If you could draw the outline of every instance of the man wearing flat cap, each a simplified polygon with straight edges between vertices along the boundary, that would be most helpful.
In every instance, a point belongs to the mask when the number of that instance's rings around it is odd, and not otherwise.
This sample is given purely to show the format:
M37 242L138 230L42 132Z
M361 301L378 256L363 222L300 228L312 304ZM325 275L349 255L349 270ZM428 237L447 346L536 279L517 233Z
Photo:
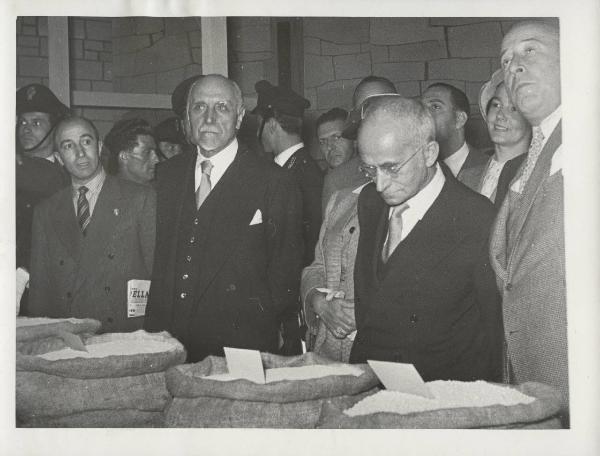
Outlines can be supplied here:
M31 247L31 231L34 206L41 200L50 196L70 183L68 175L56 158L54 152L54 128L62 117L68 113L68 108L58 100L51 90L41 84L30 84L19 89L16 94L16 114L17 118L16 131L16 253L17 279L17 306L19 306L20 297L28 281L29 262ZM26 297L21 304L25 312Z
M302 215L304 246L302 267L310 265L314 258L314 249L317 241L322 220L321 209L321 196L323 184L323 174L305 146L301 139L304 112L310 105L309 101L289 89L273 85L264 79L254 84L258 95L257 105L253 112L259 116L258 138L267 154L273 154L275 163L291 172L299 186L302 194ZM283 353L289 355L301 353L299 333L296 329L298 320L296 315L289 315L284 322L283 334L284 342Z
M237 141L236 135L245 113L241 92L235 82L221 75L213 74L186 80L175 90L172 99L174 112L183 114L186 137L197 149L179 154L157 167L157 240L152 282L144 327L151 331L167 330L182 342L188 354L188 362L200 361L209 355L224 356L224 346L274 352L278 351L278 332L284 312L296 306L302 258L301 209L300 193L295 181L274 164L266 162Z

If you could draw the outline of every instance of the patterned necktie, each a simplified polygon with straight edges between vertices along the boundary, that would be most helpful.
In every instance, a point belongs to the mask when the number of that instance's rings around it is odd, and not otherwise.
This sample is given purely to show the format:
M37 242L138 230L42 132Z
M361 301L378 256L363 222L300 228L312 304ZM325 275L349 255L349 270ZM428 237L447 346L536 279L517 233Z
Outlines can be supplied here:
M526 162L523 172L521 176L519 192L521 194L523 194L525 186L533 170L541 151L544 138L541 128L538 126L534 126L532 130L533 134L532 140L528 152Z
M382 251L382 261L386 263L393 252L400 243L402 234L402 214L409 206L405 203L394 207L390 216L387 240Z
M90 210L89 203L86 197L86 193L90 190L84 186L78 188L79 195L77 203L77 217L78 223L83 234L85 235L87 226L88 226L91 218L90 215Z
M196 206L198 210L212 189L211 186L210 176L213 165L209 160L205 160L201 162L202 175L201 173L201 180L198 188L196 191Z

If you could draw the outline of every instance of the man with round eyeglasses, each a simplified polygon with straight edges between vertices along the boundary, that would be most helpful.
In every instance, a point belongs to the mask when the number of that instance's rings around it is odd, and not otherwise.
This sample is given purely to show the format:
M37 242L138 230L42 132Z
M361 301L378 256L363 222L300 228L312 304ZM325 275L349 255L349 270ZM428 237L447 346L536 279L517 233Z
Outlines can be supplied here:
M488 233L494 217L493 207L488 200L464 187L452 176L445 176L437 162L439 147L436 141L432 116L419 100L393 96L380 96L365 106L358 134L358 144L362 171L373 181L361 191L358 203L360 235L354 273L355 287L355 311L357 334L350 357L350 362L361 363L369 359L413 364L425 381L439 379L468 381L477 379L498 380L501 374L502 321L498 295L487 257Z

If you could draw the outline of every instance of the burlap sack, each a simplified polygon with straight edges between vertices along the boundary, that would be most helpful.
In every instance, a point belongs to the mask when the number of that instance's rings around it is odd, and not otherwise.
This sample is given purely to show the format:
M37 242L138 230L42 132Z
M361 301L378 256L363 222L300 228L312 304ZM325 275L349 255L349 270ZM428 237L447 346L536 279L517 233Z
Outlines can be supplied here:
M462 429L467 428L504 428L509 429L524 428L539 429L560 427L560 420L558 415L560 411L562 398L560 393L552 387L540 383L528 382L515 387L524 394L534 397L535 401L529 404L520 404L511 406L493 405L495 406L445 409L407 414L379 413L352 417L342 413L358 402L364 397L340 398L332 399L323 405L317 428L366 428L370 429L379 428L443 429L450 428Z
M331 376L306 380L276 382L260 385L247 380L221 381L201 378L206 376L227 373L226 359L217 357L209 357L199 363L177 366L166 372L168 390L175 398L166 411L165 424L169 427L258 427L281 428L314 428L318 420L323 402L329 398L357 394L371 389L380 382L367 365L355 365L364 372L358 377L347 375ZM291 367L320 364L324 365L335 364L335 362L311 353L293 357L286 357L263 353L262 358L265 369L279 367Z
M85 338L84 343L88 345L118 340L123 342L132 341L157 340L166 342L171 345L172 349L159 353L143 353L131 355L114 355L101 358L74 358L58 360L49 360L27 353L17 352L16 365L18 371L35 371L63 377L84 379L124 377L164 371L170 367L184 362L186 355L185 350L181 343L166 332L156 333L150 333L140 330L130 333L109 333ZM40 347L36 348L35 354L45 353L61 347L62 342L49 338L45 347L46 351L40 351Z
M69 378L51 375L39 372L17 372L16 383L16 400L17 416L19 420L24 422L40 417L58 417L88 411L128 409L143 411L162 411L170 400L163 372L126 377L87 379Z
M46 338L56 335L60 331L76 334L94 334L101 328L101 322L93 319L75 319L77 318L62 319L17 317L16 328L16 336L17 344L20 342ZM29 324L32 322L39 322L36 324Z
M94 410L63 416L37 417L30 420L18 423L18 427L45 428L57 428L61 427L68 428L135 428L164 427L164 416L163 412L133 410L131 409L117 410Z

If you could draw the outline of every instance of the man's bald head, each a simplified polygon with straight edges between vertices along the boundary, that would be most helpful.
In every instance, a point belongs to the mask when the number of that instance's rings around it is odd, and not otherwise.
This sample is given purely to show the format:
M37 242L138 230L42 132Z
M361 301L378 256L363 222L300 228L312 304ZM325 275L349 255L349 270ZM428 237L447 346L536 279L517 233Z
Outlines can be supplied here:
M394 94L398 92L393 82L383 77L371 75L361 80L354 91L353 100L353 107L357 107L366 99L371 96L376 95L393 93Z

